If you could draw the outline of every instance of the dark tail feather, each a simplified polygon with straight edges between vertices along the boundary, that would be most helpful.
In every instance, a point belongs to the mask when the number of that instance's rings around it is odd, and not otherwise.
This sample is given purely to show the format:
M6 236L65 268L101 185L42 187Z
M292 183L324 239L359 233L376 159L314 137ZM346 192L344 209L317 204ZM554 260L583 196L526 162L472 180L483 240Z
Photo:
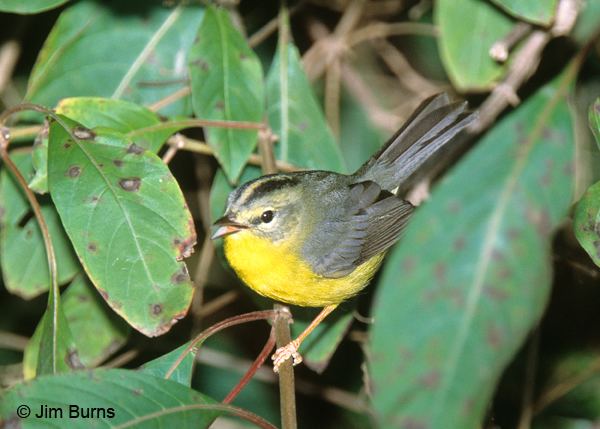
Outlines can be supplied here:
M476 117L475 113L466 111L467 106L466 102L450 102L447 94L443 93L431 97L424 101L394 136L371 158L354 174L361 180L371 180L377 183L384 189L391 190L406 183L408 179L416 173L418 169L460 132L466 128Z

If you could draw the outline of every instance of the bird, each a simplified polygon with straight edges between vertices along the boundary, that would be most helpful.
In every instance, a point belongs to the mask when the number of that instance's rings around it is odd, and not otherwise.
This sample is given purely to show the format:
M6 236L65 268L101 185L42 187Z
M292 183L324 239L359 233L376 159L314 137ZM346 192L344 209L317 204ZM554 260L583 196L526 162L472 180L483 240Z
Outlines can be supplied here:
M477 118L476 112L468 111L466 102L452 101L445 92L427 98L395 134L353 174L342 174L330 171L313 170L271 174L246 182L230 193L223 216L215 222L216 229L212 239L223 238L225 257L240 279L258 294L283 303L308 307L322 307L322 311L295 340L276 350L272 357L274 371L278 372L282 363L291 358L294 366L303 361L298 349L306 337L342 302L354 296L366 287L377 271L387 251L399 239L416 207L405 199L409 186L425 166Z

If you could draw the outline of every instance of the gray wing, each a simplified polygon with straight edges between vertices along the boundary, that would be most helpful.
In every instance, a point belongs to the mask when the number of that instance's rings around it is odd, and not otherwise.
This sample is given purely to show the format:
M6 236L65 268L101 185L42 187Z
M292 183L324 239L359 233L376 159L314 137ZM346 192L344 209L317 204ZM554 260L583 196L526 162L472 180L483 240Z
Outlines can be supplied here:
M322 234L318 231L312 235L314 239L326 245L320 247L317 242L310 246L313 253L308 259L312 261L312 269L319 274L331 278L339 278L351 272L359 265L374 256L384 251L397 241L413 209L412 205L389 192L381 189L375 182L367 181L351 185L347 201L348 205L345 216L334 219L329 219L322 223Z

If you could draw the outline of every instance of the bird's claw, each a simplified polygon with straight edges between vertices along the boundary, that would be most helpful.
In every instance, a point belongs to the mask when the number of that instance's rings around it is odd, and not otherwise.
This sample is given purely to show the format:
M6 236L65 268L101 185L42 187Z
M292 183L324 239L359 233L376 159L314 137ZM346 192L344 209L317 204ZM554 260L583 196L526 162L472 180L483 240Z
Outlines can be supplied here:
M272 356L273 364L273 369L275 373L279 373L279 367L286 361L291 358L293 359L292 363L294 367L303 361L303 357L299 354L297 350L299 346L293 341L285 346L278 348Z

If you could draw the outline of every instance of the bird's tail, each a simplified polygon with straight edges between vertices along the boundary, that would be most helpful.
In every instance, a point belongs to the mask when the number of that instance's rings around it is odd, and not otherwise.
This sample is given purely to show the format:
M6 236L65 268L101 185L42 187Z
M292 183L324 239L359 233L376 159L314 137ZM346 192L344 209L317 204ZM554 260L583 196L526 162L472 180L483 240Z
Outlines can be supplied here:
M467 102L450 102L447 94L441 93L425 100L405 123L378 152L359 168L355 175L361 180L371 180L377 183L384 189L391 190L404 185L419 169L427 161L458 134L476 119L476 113L467 111Z

